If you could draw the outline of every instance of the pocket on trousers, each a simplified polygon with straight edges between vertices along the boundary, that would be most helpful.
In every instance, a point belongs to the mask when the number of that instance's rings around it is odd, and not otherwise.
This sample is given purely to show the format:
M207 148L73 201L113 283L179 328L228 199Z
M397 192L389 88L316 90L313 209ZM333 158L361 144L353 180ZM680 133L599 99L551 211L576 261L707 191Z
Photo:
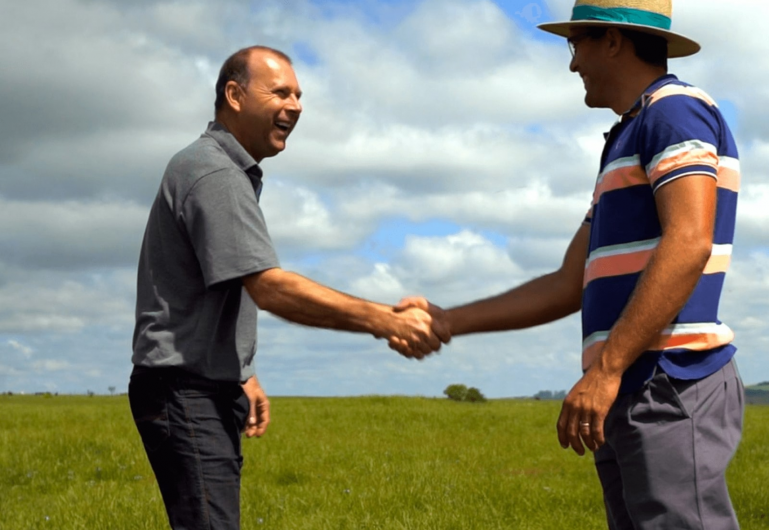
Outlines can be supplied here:
M137 383L132 380L129 386L129 400L134 420L145 448L149 452L156 451L170 437L170 429L168 415L168 406L163 386Z
M647 383L638 396L630 411L631 418L635 421L641 423L657 423L667 421L674 421L690 417L690 412L685 405L678 390L665 373L658 373Z
M242 390L238 389L240 394L233 400L233 409L235 421L238 429L241 433L245 430L250 409L250 403L248 397Z

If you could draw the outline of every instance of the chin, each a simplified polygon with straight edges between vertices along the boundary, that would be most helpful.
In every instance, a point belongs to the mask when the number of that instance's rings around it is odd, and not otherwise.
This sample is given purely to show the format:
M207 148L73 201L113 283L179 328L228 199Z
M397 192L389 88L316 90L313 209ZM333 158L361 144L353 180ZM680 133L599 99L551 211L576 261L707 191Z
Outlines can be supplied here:
M603 103L599 100L597 98L591 97L590 97L586 95L585 100L584 100L587 107L592 108L608 108L609 106L608 105Z
M270 156L274 156L283 151L286 147L286 142L284 141L275 141L270 146L273 152L274 153Z
M285 144L281 146L276 146L274 145L270 146L270 150L264 156L264 158L268 158L273 157L277 155L284 150L285 146Z

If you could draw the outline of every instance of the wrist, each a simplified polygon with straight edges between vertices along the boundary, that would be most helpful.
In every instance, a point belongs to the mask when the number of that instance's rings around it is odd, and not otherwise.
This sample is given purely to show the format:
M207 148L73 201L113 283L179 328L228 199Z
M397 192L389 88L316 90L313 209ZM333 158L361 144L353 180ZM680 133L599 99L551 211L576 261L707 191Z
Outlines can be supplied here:
M606 346L590 368L607 378L614 378L621 379L627 367L621 360L620 356L613 355L610 349Z
M396 320L398 316L389 306L371 302L367 318L364 319L364 329L376 338L387 338L393 335L396 328Z

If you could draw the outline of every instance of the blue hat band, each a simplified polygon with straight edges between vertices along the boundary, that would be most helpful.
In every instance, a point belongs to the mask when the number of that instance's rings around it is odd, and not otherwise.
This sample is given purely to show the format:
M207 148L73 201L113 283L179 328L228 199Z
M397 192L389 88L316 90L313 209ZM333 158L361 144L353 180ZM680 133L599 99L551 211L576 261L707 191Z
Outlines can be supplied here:
M584 21L591 20L648 26L670 31L671 25L671 19L663 15L646 11L629 8L604 8L586 5L574 6L571 21Z

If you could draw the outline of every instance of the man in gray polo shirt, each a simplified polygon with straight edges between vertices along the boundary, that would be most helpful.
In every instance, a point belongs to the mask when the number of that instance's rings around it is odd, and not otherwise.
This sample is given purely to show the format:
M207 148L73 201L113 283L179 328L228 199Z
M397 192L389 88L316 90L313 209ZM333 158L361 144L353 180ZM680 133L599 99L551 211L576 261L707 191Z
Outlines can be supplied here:
M241 457L240 435L262 436L269 422L269 403L254 373L257 306L287 320L310 326L368 333L397 345L403 355L420 359L450 339L445 326L420 309L396 313L391 307L348 296L280 268L259 204L262 181L261 160L281 152L301 113L301 92L288 56L266 47L251 47L236 52L223 64L216 87L215 119L200 138L174 156L168 165L146 227L138 269L136 323L133 341L133 371L128 393L133 415L159 485L172 528L239 529L239 500Z

